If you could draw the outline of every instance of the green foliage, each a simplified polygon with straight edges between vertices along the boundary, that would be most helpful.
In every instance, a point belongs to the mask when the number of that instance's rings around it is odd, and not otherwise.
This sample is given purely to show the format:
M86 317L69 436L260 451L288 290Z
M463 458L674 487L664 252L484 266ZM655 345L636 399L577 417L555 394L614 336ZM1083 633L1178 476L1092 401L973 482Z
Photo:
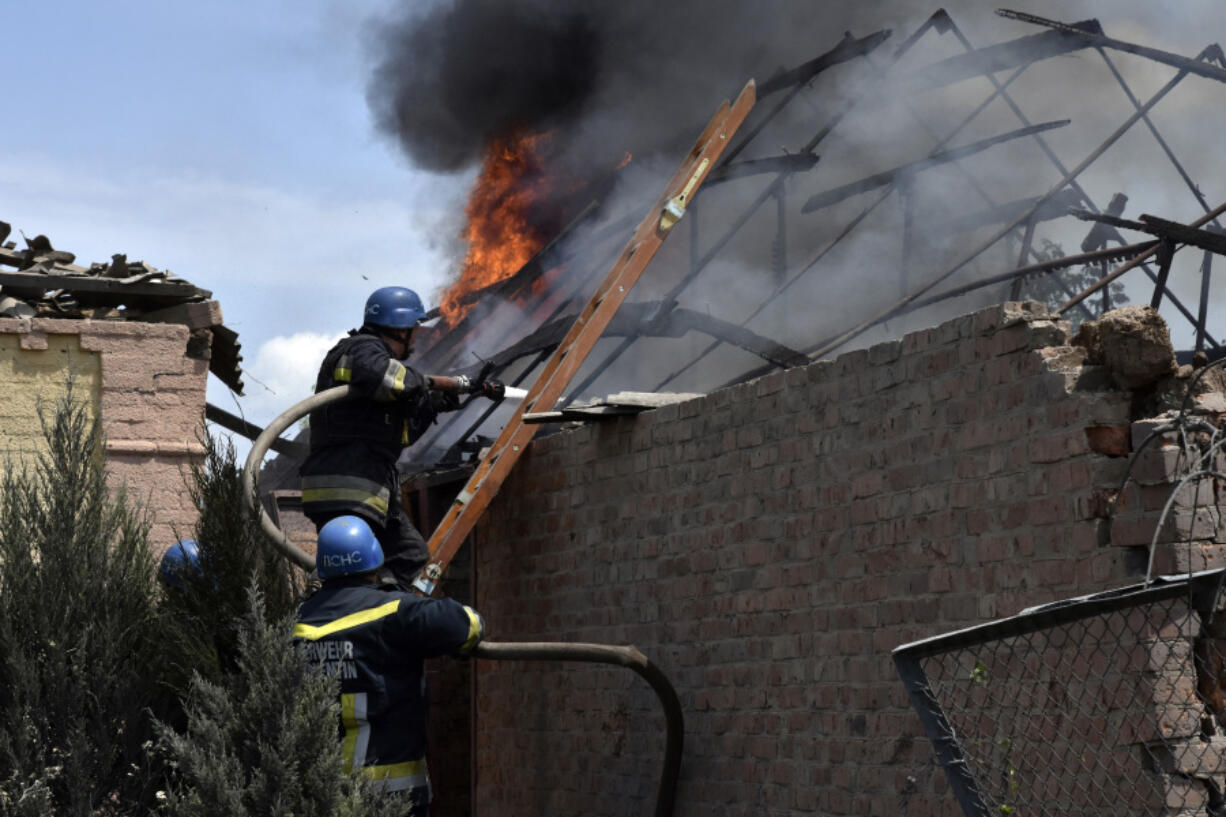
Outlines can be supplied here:
M341 772L335 682L306 667L291 647L287 622L299 599L288 565L267 546L254 519L244 511L234 448L209 441L205 463L193 470L190 490L201 516L196 532L204 569L175 587L159 587L144 513L106 485L100 430L71 392L52 417L42 416L47 452L23 467L9 463L0 482L0 817L42 817L46 815L321 815L353 817L402 813L405 805L372 792L360 779Z
M339 710L337 682L306 666L293 647L289 635L301 588L288 562L271 547L255 516L244 508L240 469L232 443L209 437L204 462L193 470L190 490L200 517L194 535L200 550L201 571L182 574L182 584L166 587L163 611L167 664L174 667L173 682L187 700L184 710L158 723L159 746L174 768L161 813L185 817L216 815L327 815L331 817L377 817L403 813L404 804L380 796L357 778L342 773L338 738Z
M1057 309L1075 295L1081 292L1099 280L1104 271L1100 268L1087 265L1079 268L1068 268L1028 276L1022 281L1021 296L1022 300L1034 300L1044 303L1053 310ZM1048 239L1041 239L1034 253L1038 262L1063 258L1066 254L1060 245ZM1122 283L1116 281L1108 286L1110 307L1115 308L1128 304L1129 300ZM1063 316L1070 320L1075 330L1085 317L1080 310L1073 309ZM1101 294L1085 304L1094 312L1096 303L1101 304L1102 298Z
M280 620L296 611L300 588L294 583L294 569L270 543L260 527L257 516L244 510L241 470L232 441L210 437L205 439L206 455L204 463L192 469L191 493L199 515L195 538L200 546L205 585L223 605L222 617L234 622L240 621L248 612L247 593L253 574L269 620Z
M122 493L108 492L100 455L100 430L71 392L51 418L40 411L47 451L23 467L9 462L0 486L0 691L0 815L124 813L149 800L154 775L145 760L152 733L146 710L157 698L156 590L143 513L129 507Z
M398 815L405 811L405 802L374 792L359 776L344 775L337 731L339 720L337 681L301 659L290 639L290 619L272 622L254 585L249 594L248 609L237 628L234 654L235 672L226 674L219 685L198 676L193 681L184 732L160 724L161 743L176 771L175 782L166 797L165 812L180 817L234 817L276 815L348 817Z
M183 573L180 585L167 587L163 610L167 626L167 660L175 669L172 682L180 693L185 693L193 670L216 682L223 671L232 670L233 645L238 624L248 612L247 597L250 582L255 581L270 620L282 620L296 609L300 588L287 561L272 549L255 516L244 508L241 475L233 444L210 436L204 440L206 455L202 464L193 466L188 487L200 517L193 535L200 549L201 571Z

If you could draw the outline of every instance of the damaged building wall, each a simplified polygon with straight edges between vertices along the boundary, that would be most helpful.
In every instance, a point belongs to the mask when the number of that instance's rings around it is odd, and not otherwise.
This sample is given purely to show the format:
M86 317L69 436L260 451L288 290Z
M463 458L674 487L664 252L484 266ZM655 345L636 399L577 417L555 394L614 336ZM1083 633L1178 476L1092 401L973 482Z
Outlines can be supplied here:
M187 356L190 329L182 325L116 321L0 318L0 457L17 462L33 456L42 438L38 415L39 406L52 410L73 381L74 395L87 401L92 415L101 419L110 485L126 487L129 494L149 511L151 548L158 553L192 531L197 516L187 488L191 464L203 459L203 418L208 361Z
M53 335L20 333L0 327L0 410L0 473L9 462L26 464L46 448L39 414L39 408L52 408L67 395L69 381L73 382L76 396L86 401L90 416L97 416L101 370L98 352L83 350L77 335Z
M1149 427L1130 416L1144 402L1068 342L1067 328L1036 303L999 305L878 346L725 389L692 401L539 439L510 476L481 528L475 553L476 599L495 640L560 640L636 644L673 680L686 715L686 744L676 814L953 813L943 781L889 656L899 644L1018 612L1026 606L1118 586L1143 573L1159 508L1173 478L1174 464L1160 447L1133 473L1139 483L1113 526L1103 518L1135 441ZM648 686L624 670L540 664L477 663L475 812L500 815L645 813L654 795L663 745L663 718ZM1196 567L1218 563L1215 530L1206 532ZM1158 560L1178 568L1184 546Z

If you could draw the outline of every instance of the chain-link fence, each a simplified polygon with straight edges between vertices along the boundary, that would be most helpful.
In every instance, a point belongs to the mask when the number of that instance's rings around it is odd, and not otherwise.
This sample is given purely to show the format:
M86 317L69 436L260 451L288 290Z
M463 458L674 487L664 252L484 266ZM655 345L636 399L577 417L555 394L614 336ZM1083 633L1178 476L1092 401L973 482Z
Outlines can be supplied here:
M1216 570L1047 605L1017 616L899 647L893 656L955 795L968 817L1011 815L1226 815L1226 612L1217 612L1225 571Z

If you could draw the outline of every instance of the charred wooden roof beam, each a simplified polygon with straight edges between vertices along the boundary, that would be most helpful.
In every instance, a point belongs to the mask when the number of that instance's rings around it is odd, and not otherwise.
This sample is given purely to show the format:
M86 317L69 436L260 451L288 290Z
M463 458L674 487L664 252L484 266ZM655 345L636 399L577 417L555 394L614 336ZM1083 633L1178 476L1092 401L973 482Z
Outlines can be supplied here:
M1034 207L1039 197L1029 197L987 208L978 212L937 223L925 223L922 228L933 233L956 234L970 232L995 224L1005 223L1014 219L1018 214L1023 213ZM1066 189L1047 201L1039 204L1028 221L1032 223L1039 223L1069 216L1070 209L1081 203L1082 199L1079 193L1071 189Z
M998 44L968 51L928 66L912 75L910 80L933 89L975 77L1013 70L1043 60L1090 47L1082 38L1064 31L1047 31ZM1099 20L1090 19L1070 25L1078 30L1094 34L1103 34ZM950 20L950 29L957 29Z
M1226 234L1198 228L1146 214L1140 215L1140 222L1101 214L1096 214L1081 210L1071 210L1071 214L1082 220L1107 224L1114 227L1148 233L1162 239L1192 246L1217 254L1226 255Z
M858 227L860 223L892 194L892 186L853 219L805 265L780 285L741 322L745 326L818 264L829 252ZM1007 95L1006 90L1029 66L1023 65L1002 83L989 75L995 90L943 138L938 140L934 152L945 146L999 96L1005 99L1028 127L1030 123ZM928 29L934 28L941 34L953 30L963 47L969 51L974 48L943 9L937 11L895 51L891 64L896 64ZM711 343L691 362L668 375L655 386L658 391L690 367L701 361L719 346L720 342L716 340ZM810 148L827 135L842 119L854 104L854 98L848 101L840 112L810 141ZM953 166L959 169L973 189L991 205L993 201L977 180L955 162ZM908 109L921 127L935 139L936 134L908 104ZM1034 136L1041 146L1050 152L1040 134ZM683 287L698 272L694 271L681 282ZM1040 206L1042 201L1036 200L1035 207ZM885 69L877 69L883 77ZM673 297L680 290L675 287ZM712 257L718 246L707 259Z
M1059 182L1042 195L1031 209L994 233L994 235L912 294L868 320L859 324L836 336L814 352L813 356L819 358L833 351L861 334L869 328L901 311L970 263L994 245L1015 228L1024 223L1041 204L1071 183L1115 143L1146 113L1150 110L1185 78L1189 72L1182 69L1161 88L1136 112L1074 168L1064 175ZM1061 312L1069 308L1097 289L1093 287L1062 305ZM1143 262L1149 255L1143 255L1124 266L1130 269ZM1105 278L1097 286L1106 286L1111 282Z
M820 159L817 155L810 153L800 153L748 160L718 168L710 173L706 184L708 188L714 184L765 173L794 173L805 172L813 168Z
M763 83L758 92L759 100L776 91L790 88L789 92L749 130L742 137L737 144L731 147L720 161L720 167L730 164L759 134L795 97L816 76L830 67L868 54L888 39L892 33L889 29L877 31L863 38L853 38L849 31L833 49L794 69L779 74Z
M824 71L833 66L868 54L891 36L892 32L886 28L862 38L854 38L850 32L845 32L843 39L832 49L790 70L780 72L763 82L759 89L760 99L783 89L803 87Z
M1032 124L1021 108L1008 92L1007 87L1030 63L1024 63L1006 83L1001 83L991 71L984 74L985 78L990 82L1000 97L1024 126L1028 126ZM1033 138L1040 149L1062 176L1067 176L1069 171L1040 133ZM1091 210L1098 210L1087 193L1073 177L1069 185L1082 199ZM973 45L963 32L951 20L951 28L955 36L967 51L973 50ZM1092 20L1076 24L1075 27L1097 25L1097 21Z
M1127 272L1140 265L1150 257L1158 253L1160 241L1154 248L1143 253L1110 273L1061 306L1058 312L1063 312L1076 305L1111 283ZM1196 230L1226 212L1226 203L1224 203L1189 225L1179 225L1188 229Z
M1159 131L1148 113L1142 113L1142 119L1158 143L1205 212L1210 211L1210 206L1200 189L1187 172L1172 149ZM1096 49L1119 84L1132 105L1137 109L1141 109L1141 103L1104 49L1100 47ZM1221 226L1215 219L1214 224Z
M1052 20L1026 13L1000 8L996 14L1007 18L1047 27L1082 39L1089 46L1117 50L1133 54L1178 68L1182 72L1194 74L1226 83L1226 70L1209 64L1203 59L1212 59L1222 63L1224 55L1220 46L1214 45L1199 59L1192 59L1176 54L1111 38L1102 34L1082 29L1075 25Z
M801 213L809 213L827 207L852 196L891 184L937 166L956 161L984 151L999 144L1068 125L1070 120L1064 119L1033 125L963 146L931 154L927 157L812 196L802 206Z

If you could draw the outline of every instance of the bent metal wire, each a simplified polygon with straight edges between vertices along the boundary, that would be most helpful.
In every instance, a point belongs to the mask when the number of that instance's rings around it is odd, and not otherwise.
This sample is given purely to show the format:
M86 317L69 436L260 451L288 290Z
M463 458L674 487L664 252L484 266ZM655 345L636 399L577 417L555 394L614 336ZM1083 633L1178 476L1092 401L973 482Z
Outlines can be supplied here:
M1142 584L1029 609L1016 616L902 646L893 651L894 660L956 799L967 817L1019 815L1225 814L1226 760L1226 616L1219 611L1226 571L1214 570Z

